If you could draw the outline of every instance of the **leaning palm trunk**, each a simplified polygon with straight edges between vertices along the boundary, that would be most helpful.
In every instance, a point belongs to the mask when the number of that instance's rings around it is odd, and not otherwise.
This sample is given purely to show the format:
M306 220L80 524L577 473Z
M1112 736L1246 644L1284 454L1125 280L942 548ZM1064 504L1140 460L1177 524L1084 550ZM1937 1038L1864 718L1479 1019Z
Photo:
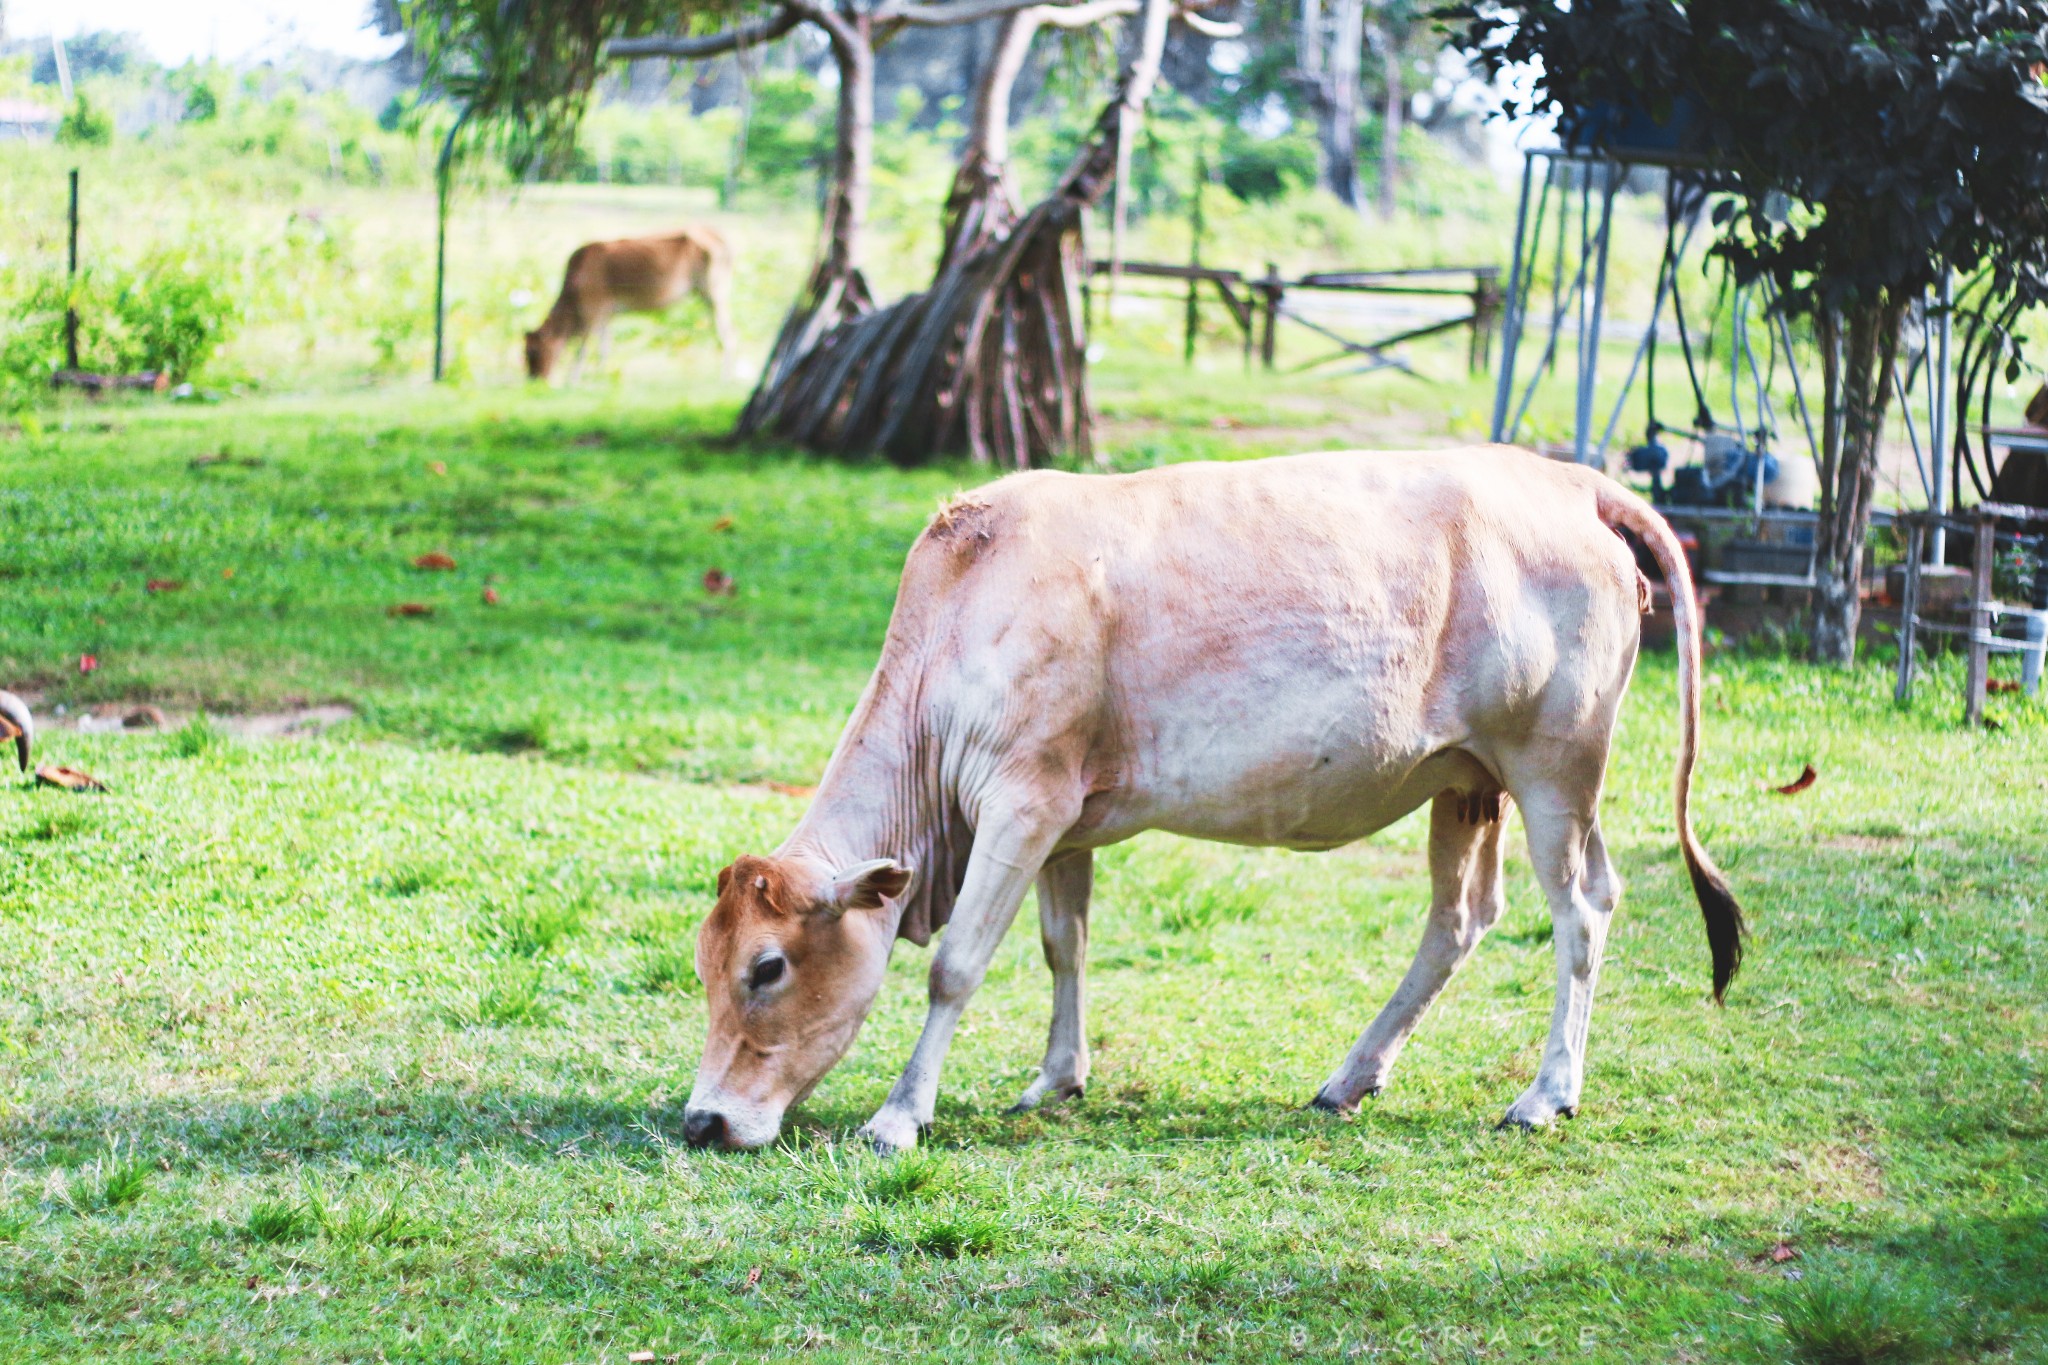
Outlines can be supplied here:
M979 137L964 161L947 204L947 236L936 280L926 291L833 325L763 381L742 419L741 433L761 432L829 453L879 452L905 465L961 453L1004 468L1024 468L1090 452L1084 340L1074 304L1087 267L1080 236L1083 215L1113 183L1122 137L1134 124L1156 80L1170 5L1164 0L1145 0L1138 52L1088 140L1052 195L1019 220L1002 172L1007 149ZM1030 21L1018 19L1002 45L1020 61ZM999 100L983 95L983 126L1007 103L1007 83L998 81Z

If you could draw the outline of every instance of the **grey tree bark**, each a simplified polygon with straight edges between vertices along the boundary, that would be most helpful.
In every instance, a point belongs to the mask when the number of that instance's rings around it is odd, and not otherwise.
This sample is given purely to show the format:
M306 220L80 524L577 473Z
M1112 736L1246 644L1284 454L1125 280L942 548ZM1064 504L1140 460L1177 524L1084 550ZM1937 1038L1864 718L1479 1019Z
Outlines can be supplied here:
M1302 0L1298 42L1300 77L1317 117L1319 155L1318 166L1319 183L1351 207L1362 207L1358 173L1358 134L1361 66L1364 40L1364 0L1328 0Z
M1847 668L1854 664L1860 616L1864 543L1869 529L1876 481L1878 451L1894 378L1904 306L1889 298L1855 305L1840 314L1823 307L1815 316L1823 363L1824 407L1820 500L1815 549L1815 587L1812 609L1812 653L1815 661Z

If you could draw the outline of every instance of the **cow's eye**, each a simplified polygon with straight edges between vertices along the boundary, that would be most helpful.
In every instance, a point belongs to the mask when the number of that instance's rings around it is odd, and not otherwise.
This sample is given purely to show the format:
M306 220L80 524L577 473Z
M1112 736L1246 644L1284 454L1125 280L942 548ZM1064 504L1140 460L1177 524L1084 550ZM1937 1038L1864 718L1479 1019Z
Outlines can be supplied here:
M785 958L779 954L768 954L757 960L752 967L749 980L750 989L761 990L773 984L782 978L785 973L787 965Z

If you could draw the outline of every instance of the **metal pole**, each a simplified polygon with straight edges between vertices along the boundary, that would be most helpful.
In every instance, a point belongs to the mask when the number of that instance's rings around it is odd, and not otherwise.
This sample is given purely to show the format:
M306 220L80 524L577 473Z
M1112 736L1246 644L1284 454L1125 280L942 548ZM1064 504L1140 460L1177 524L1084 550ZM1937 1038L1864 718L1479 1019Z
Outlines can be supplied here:
M1204 192L1208 174L1206 146L1198 141L1194 185L1191 206L1191 243L1189 263L1191 268L1199 269L1201 265L1202 238L1205 230L1204 207ZM1199 315L1198 302L1199 279L1191 275L1187 287L1184 327L1184 366L1192 368L1195 358Z
M1616 163L1603 163L1603 208L1597 244L1597 260L1590 314L1582 313L1579 365L1579 389L1575 428L1574 460L1582 464L1588 463L1599 348L1611 232L1613 202L1617 188Z
M1512 395L1515 362L1522 322L1520 291L1522 286L1524 237L1528 216L1535 152L1526 152L1518 206L1513 253L1502 324L1502 353L1489 439L1497 443L1504 440L1508 408Z
M1939 518L1947 514L1950 431L1950 350L1952 331L1952 277L1944 262L1940 286L1936 362L1930 377L1934 392L1930 417L1931 482L1930 509L1935 515L1928 539L1928 562L1938 564L1945 561L1945 528Z
M79 318L75 305L76 278L79 266L79 170L74 167L69 172L68 247L67 287L65 323L65 344L66 368L75 371L80 367L78 347Z
M452 177L452 166L457 138L471 112L466 107L459 115L446 136L437 164L436 176L437 196L436 271L435 277L433 379L438 384L444 377L446 232Z
M1659 273L1648 327L1640 344L1635 353L1610 418L1604 429L1596 454L1598 462L1604 467L1606 462L1606 453L1642 364L1656 342L1662 305L1666 294L1667 273L1660 262ZM1670 274L1675 275L1675 268Z

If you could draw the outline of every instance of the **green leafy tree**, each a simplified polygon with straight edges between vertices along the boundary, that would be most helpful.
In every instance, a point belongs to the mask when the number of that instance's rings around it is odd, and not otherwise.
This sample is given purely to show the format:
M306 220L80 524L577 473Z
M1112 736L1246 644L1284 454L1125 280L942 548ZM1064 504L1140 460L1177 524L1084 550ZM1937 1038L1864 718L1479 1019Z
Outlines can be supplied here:
M1682 129L1688 147L1723 169L1736 195L1719 210L1717 251L1742 278L1773 281L1783 310L1810 318L1820 342L1825 398L1813 637L1816 658L1845 665L1854 661L1863 547L1875 488L1876 460L1906 312L1950 269L1974 281L1966 293L1996 326L2048 296L2048 7L2042 0L1592 0L1498 4L1489 2L1446 11L1483 67L1497 76L1512 67L1531 75L1526 112L1557 112L1564 132L1594 138L1620 114L1642 112ZM1791 214L1772 211L1778 192L1801 202Z

